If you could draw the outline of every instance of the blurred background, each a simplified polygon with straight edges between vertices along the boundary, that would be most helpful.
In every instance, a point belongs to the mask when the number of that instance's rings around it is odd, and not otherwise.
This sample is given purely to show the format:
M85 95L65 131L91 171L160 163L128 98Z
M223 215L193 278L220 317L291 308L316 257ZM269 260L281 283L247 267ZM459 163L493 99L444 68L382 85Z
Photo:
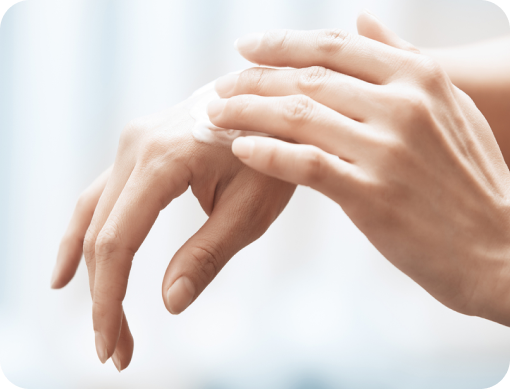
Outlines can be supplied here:
M197 202L189 191L164 210L134 261L125 307L135 339L135 352L131 367L119 374L110 361L103 367L96 356L86 269L82 262L74 280L62 291L49 290L50 278L58 246L78 196L113 161L120 132L130 119L169 107L188 97L197 88L223 74L251 66L234 51L232 42L242 34L274 28L311 29L337 26L354 32L357 14L365 6L406 39L419 46L444 46L466 43L510 32L508 19L496 5L480 0L201 0L89 0L41 1L28 0L12 7L1 22L0 39L0 363L8 379L22 388L142 388L217 389L242 388L315 389L486 388L496 384L506 373L510 360L510 329L477 318L462 316L442 306L385 260L332 201L309 189L299 188L284 213L261 239L238 254L203 294L185 313L175 318L166 311L161 298L161 278L172 255L207 219Z

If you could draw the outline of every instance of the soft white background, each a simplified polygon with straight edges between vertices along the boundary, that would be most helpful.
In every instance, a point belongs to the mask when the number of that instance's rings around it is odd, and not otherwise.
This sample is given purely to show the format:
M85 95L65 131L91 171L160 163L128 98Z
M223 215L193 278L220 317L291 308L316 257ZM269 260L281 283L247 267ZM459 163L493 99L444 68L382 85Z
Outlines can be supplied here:
M301 0L213 1L123 0L39 1L29 0L12 7L4 18L0 30L0 365L11 381L24 388L187 388L208 389L251 388L313 389L346 388L485 388L497 383L506 372L510 358L510 329L483 320L462 316L443 307L384 260L348 220L337 205L309 189L299 189L286 210L263 238L238 254L194 305L180 317L169 316L163 305L160 292L163 272L174 252L205 221L205 215L189 192L173 203L162 214L135 260L125 307L136 342L132 365L120 375L110 363L101 366L95 354L86 271L81 265L75 280L62 291L50 291L49 282L57 246L79 193L112 162L121 128L132 118L170 106L187 97L196 88L226 72L249 66L232 48L232 42L242 34L274 28L308 29L339 26L354 32L356 15L364 5L407 39L420 46L446 46L509 33L508 20L495 5L479 0L405 0L353 1Z

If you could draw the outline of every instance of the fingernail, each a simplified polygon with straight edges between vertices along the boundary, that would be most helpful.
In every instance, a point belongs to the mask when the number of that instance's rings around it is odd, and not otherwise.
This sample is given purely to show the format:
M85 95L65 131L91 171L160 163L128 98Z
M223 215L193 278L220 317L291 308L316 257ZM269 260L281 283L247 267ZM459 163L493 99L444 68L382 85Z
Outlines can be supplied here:
M369 10L367 8L363 8L361 12L359 13L363 13L363 12L373 17L378 20L377 16L376 16Z
M195 288L193 283L186 277L179 277L172 285L167 292L167 307L172 314L178 314L182 312L189 306L193 299L195 294Z
M116 353L114 353L112 357L112 360L115 366L120 373L122 370L120 361Z
M207 107L207 112L209 116L209 118L213 118L221 114L226 104L226 100L224 99L216 99L211 101L210 101Z
M242 37L237 40L234 44L237 51L241 53L248 53L253 51L257 49L262 39L263 33L254 33Z
M103 364L108 360L108 354L107 350L106 345L102 336L99 332L95 331L95 339L96 351L98 356L100 360Z
M222 97L230 97L228 92L232 92L239 77L239 75L237 74L228 74L217 79L215 85L216 92Z
M244 137L240 137L236 139L235 139L232 145L232 150L233 154L239 158L241 158L246 159L251 157L253 150L255 145L253 140L249 138Z
M51 279L50 286L53 289L55 289L55 286L57 278L57 268L55 267L53 271Z

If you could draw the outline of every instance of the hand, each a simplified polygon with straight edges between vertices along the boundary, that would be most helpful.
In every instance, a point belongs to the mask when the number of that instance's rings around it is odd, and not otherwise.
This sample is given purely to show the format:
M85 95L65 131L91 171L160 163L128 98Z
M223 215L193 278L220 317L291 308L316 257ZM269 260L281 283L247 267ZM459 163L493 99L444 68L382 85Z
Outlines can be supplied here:
M125 369L130 362L133 351L133 340L122 307L133 257L147 235L161 210L190 186L205 212L210 216L205 225L178 250L167 269L163 282L162 293L166 307L172 314L178 314L197 298L234 254L261 236L284 208L292 195L295 186L256 172L239 162L232 154L229 147L200 143L192 139L191 130L194 121L189 114L190 107L204 96L198 96L164 112L137 120L128 125L122 134L114 166L99 177L80 197L67 231L62 240L52 282L52 288L60 288L66 285L74 275L83 251L89 272L90 288L93 300L93 319L98 356L103 363L111 356L118 370Z
M237 77L228 76L217 81L217 91L224 99L209 103L209 116L214 125L225 128L262 131L300 144L293 144L278 139L249 137L236 139L232 151L247 165L261 172L292 183L310 186L322 192L338 203L358 227L384 256L446 306L464 314L476 315L510 326L510 214L509 199L510 175L488 123L468 96L455 87L437 63L391 33L369 14L363 14L358 22L359 30L382 42L338 30L304 31L273 31L241 38L238 43L239 52L253 63L278 67L291 67L296 69L248 69Z

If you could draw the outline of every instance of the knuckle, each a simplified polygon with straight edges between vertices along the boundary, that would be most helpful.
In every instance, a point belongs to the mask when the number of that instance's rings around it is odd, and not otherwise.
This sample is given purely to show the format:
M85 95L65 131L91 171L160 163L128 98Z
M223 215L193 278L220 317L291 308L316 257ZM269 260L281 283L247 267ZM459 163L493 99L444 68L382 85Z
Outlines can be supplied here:
M290 31L286 30L270 30L265 33L263 37L263 42L266 47L271 51L283 51L287 49L289 45Z
M93 209L93 205L91 195L86 191L79 196L75 206L75 211L81 215L90 213Z
M323 153L316 147L310 146L306 151L303 156L303 160L302 179L304 185L309 186L313 186L327 180L328 171L327 167L327 162Z
M317 46L318 50L326 54L330 54L337 53L342 50L348 43L352 39L350 34L343 30L339 29L329 29L325 30L321 30L317 37Z
M94 248L96 256L96 261L105 260L112 254L118 251L120 246L120 240L118 235L115 229L111 227L107 227L102 230L97 237Z
M240 75L238 81L241 86L242 90L248 93L257 94L263 90L264 83L267 73L268 69L264 68L254 68L243 71Z
M142 145L137 160L140 169L144 170L146 174L151 176L152 181L159 180L168 180L168 175L172 169L175 171L177 167L187 169L192 156L187 149L182 153L183 147L182 142L179 143L180 139L173 137L171 133L167 133L160 131L147 136Z
M313 104L312 99L308 97L303 95L297 95L282 99L282 112L284 120L290 125L292 126L301 124L309 120L312 115L313 111Z
M417 90L407 90L404 92L393 93L394 104L392 104L393 109L391 110L391 114L395 117L407 119L414 123L418 120L424 119L430 114L426 95Z
M298 85L299 89L305 93L313 93L318 91L327 81L329 73L327 69L323 67L319 66L313 66L302 71L299 77L298 81Z
M93 234L89 229L86 234L83 243L83 252L85 259L86 263L88 264L95 253L95 245L96 239L95 234Z
M141 119L134 119L129 122L123 129L121 133L120 140L120 147L128 147L136 142L140 138L141 134L145 131L145 127Z
M448 77L445 71L441 65L434 59L430 57L421 55L423 56L419 56L418 62L419 76L419 80L422 86L429 90L437 90L443 86L447 85Z
M220 262L221 252L209 243L202 242L192 248L189 253L196 272L203 281L208 282L215 278L221 268Z
M149 136L144 140L143 145L140 156L142 162L153 161L158 158L167 154L171 150L171 146L166 138L158 133L154 133Z

